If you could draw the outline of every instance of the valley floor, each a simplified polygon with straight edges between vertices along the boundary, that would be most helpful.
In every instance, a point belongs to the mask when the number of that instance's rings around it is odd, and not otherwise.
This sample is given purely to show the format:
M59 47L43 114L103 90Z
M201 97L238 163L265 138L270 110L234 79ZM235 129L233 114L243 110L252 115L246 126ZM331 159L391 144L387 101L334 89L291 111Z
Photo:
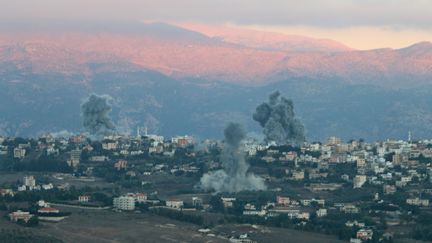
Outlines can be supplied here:
M258 242L302 242L309 243L318 242L325 243L342 242L331 236L288 229L274 228L246 225L221 225L211 229L215 236L208 236L198 232L199 227L195 225L173 220L158 216L145 213L128 213L124 212L120 213L109 210L85 210L79 209L65 208L63 209L72 212L70 217L59 223L41 223L35 228L25 228L11 223L4 218L0 219L0 228L8 230L14 230L18 229L32 232L37 235L43 235L53 237L61 240L65 242L84 242L103 243L126 242L225 242L229 242L225 235L248 233L252 239Z

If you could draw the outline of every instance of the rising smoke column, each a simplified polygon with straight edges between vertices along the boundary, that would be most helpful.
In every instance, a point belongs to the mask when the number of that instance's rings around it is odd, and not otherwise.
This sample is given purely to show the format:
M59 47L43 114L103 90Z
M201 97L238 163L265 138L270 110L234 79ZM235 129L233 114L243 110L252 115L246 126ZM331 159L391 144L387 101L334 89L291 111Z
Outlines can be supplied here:
M245 133L239 124L235 123L229 123L224 131L225 141L221 156L222 165L223 169L208 173L203 175L201 179L201 185L203 189L208 190L214 189L217 192L228 192L232 193L247 190L262 190L266 189L263 179L251 173L247 173L249 166L245 159L244 151L241 148L241 142L245 137Z
M93 93L81 106L82 115L84 128L91 134L97 136L102 136L112 134L115 130L115 126L112 121L108 114L112 111L110 103L112 99L109 95L104 95L100 96Z
M277 91L269 95L269 101L263 103L256 108L256 111L253 115L253 119L259 123L263 129L263 133L265 134L267 142L273 141L280 145L285 144L289 144L297 146L302 144L305 140L304 127L300 121L295 118L293 105L292 101L280 95L281 94Z

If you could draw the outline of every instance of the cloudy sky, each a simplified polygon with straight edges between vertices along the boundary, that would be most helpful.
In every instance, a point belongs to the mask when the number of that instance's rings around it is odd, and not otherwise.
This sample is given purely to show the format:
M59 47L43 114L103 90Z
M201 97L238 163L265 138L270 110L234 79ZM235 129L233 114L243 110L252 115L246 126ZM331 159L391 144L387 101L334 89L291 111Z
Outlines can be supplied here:
M421 41L432 41L432 1L428 0L115 0L0 0L0 19L15 20L29 19L68 20L132 20L189 21L213 24L227 24L245 26L249 28L269 30L287 33L304 35L314 37L335 39L355 48L362 49L385 47L399 48Z

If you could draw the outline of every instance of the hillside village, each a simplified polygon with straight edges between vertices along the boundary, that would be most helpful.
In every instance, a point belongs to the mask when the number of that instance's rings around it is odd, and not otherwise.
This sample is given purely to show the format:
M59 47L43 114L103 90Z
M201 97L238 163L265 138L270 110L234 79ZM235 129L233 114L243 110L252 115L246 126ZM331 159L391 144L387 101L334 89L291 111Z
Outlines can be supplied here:
M333 136L324 143L317 142L305 143L299 148L286 145L264 144L252 139L242 141L242 147L251 166L250 171L264 178L268 189L260 192L221 193L204 191L199 185L200 178L205 172L221 169L220 152L225 143L218 140L205 140L201 142L190 136L179 136L168 139L158 135L136 136L110 136L100 140L92 140L84 135L77 135L65 138L48 135L33 139L6 137L0 138L0 168L2 172L16 173L16 179L0 179L0 207L10 221L28 226L34 226L41 222L66 222L75 215L68 212L68 208L96 208L100 210L113 210L119 213L152 213L165 217L200 225L202 234L224 238L233 242L254 242L254 235L246 232L233 234L212 231L214 226L229 223L241 223L294 229L329 234L350 242L392 242L396 239L409 237L421 240L432 240L428 230L431 226L432 174L432 140L413 141L391 140L372 142L360 140L343 141Z

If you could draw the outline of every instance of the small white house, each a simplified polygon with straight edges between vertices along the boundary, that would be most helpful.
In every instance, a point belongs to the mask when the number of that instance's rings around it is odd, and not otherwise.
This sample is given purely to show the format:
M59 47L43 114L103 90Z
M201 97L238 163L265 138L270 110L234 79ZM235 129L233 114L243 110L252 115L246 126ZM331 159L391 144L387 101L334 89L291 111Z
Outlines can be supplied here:
M176 208L182 208L184 205L183 201L176 199L171 199L166 201L166 205L167 207Z

